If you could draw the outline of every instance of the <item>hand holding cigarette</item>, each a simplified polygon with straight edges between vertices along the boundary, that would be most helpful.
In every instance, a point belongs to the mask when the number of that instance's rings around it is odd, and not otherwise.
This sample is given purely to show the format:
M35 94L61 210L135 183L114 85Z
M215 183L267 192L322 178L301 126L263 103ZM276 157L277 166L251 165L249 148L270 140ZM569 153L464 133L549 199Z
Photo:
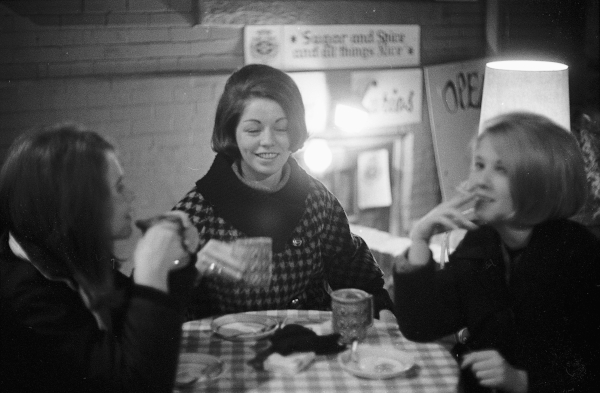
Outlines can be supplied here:
M436 234L457 229L462 229L473 230L479 228L473 221L474 217L474 208L467 208L468 205L476 200L477 196L467 182L463 182L456 190L460 192L454 197L448 201L444 202L437 206L416 222L411 231L410 236L412 243L409 253L409 261L412 266L421 266L427 263L430 257L429 244L431 237Z

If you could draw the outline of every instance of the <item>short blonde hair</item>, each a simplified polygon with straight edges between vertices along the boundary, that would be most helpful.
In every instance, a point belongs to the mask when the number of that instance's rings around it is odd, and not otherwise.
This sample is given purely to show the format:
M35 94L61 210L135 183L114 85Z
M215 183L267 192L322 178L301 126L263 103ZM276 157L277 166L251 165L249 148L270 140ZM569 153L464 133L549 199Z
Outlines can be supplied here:
M531 113L521 112L514 112L495 117L485 123L482 131L475 140L475 146L484 138L488 137L507 169L515 212L515 220L520 223L534 225L547 220L572 217L583 207L587 194L587 185L584 161L576 139L572 134L546 117Z

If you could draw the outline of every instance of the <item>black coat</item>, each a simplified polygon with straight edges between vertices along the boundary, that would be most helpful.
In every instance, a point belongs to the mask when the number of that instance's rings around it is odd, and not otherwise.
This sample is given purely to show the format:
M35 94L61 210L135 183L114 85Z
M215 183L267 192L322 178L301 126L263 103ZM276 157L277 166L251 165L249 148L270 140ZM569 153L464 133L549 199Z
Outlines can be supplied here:
M529 392L541 392L596 391L599 382L598 367L600 356L600 242L581 225L567 220L548 221L535 227L531 239L512 269L509 285L505 278L505 265L499 236L492 228L484 227L468 233L452 255L445 269L437 271L433 261L423 268L411 272L395 274L396 310L401 330L407 338L416 341L432 341L467 327L471 335L465 350L496 349L511 365L528 372Z
M117 291L114 306L111 310L112 331L101 330L93 314L88 310L79 294L62 281L53 281L46 278L28 261L16 257L8 246L7 237L5 233L0 239L0 392L171 392L176 370L183 318L177 301L169 295L148 287L137 285L119 272L115 272Z

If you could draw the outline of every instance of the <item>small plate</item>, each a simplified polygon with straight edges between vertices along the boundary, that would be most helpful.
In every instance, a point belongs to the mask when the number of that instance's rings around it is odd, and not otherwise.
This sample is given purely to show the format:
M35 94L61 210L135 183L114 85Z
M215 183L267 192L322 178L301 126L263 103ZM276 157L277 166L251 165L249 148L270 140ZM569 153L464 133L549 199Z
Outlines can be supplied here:
M219 377L222 373L224 368L223 362L216 357L210 355L194 353L182 353L179 358L179 362L176 375L175 387L180 388L185 388L197 384L207 383L212 381Z
M258 340L269 336L278 328L279 321L275 318L259 315L241 313L222 316L212 321L211 326L212 331L217 335L225 339L232 341L247 341Z
M357 350L358 356L358 363L351 359L351 351L349 350L338 355L338 362L344 370L356 376L371 379L386 379L396 377L404 374L412 368L415 364L413 356L405 352L390 348L366 345L359 345Z

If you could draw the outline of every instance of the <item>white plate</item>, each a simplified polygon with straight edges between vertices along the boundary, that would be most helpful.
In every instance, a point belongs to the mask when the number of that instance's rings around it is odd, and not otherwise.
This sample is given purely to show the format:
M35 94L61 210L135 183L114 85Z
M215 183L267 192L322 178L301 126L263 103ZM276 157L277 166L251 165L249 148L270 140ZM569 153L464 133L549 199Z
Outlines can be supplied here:
M224 367L224 365L222 361L216 357L210 355L194 353L182 353L179 358L179 362L176 375L175 386L178 388L185 388L197 384L207 383L214 380L222 374Z
M404 374L414 366L414 357L408 353L391 348L379 346L372 346L363 344L358 346L357 352L358 354L358 362L352 361L350 349L338 355L338 362L344 370L356 376L371 379L384 379L396 377Z
M258 340L269 336L277 329L279 322L276 318L259 315L240 313L242 314L232 314L219 317L212 321L211 326L211 330L217 335L225 339L232 341L243 341Z

